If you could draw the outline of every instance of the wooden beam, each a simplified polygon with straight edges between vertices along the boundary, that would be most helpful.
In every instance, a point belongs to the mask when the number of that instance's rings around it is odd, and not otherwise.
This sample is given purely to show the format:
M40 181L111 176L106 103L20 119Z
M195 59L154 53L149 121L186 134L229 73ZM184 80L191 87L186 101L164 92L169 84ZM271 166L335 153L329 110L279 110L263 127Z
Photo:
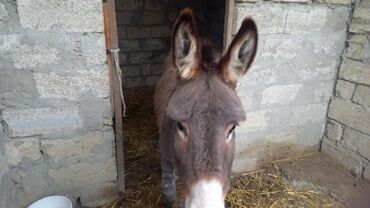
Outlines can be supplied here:
M224 49L225 51L231 42L232 38L233 21L234 13L234 8L235 4L234 0L226 0L225 11L224 30Z
M118 178L118 192L125 192L124 171L124 162L123 139L123 101L120 95L121 86L119 81L120 77L117 75L115 61L114 63L113 54L108 50L113 49L118 49L118 36L116 19L115 4L115 0L104 0L104 18L105 26L106 46L108 53L108 57L107 57L110 76L111 86L111 98L112 108L114 119L115 142L116 144L116 155Z

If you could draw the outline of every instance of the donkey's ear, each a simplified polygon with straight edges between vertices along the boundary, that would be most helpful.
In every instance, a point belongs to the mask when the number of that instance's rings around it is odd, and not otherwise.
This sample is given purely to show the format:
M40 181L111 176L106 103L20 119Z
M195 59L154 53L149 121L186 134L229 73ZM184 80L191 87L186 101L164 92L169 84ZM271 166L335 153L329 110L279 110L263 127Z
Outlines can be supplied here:
M180 78L186 80L191 79L196 73L196 69L199 63L200 57L199 37L193 13L190 8L186 8L181 11L175 23L173 31L171 45L172 43L171 49L173 64L177 68L178 72Z
M244 75L250 66L256 54L258 39L257 28L255 22L249 18L245 18L239 30L234 38L225 54L224 54L220 60L221 71L223 77L226 82L236 84L239 79Z

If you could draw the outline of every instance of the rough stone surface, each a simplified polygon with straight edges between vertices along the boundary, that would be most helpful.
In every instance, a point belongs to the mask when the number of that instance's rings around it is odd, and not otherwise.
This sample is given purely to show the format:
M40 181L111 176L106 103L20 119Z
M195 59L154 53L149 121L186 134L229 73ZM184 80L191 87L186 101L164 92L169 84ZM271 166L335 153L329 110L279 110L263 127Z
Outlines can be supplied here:
M62 185L68 187L75 187L73 188L79 187L79 184L83 184L88 185L97 184L101 182L108 182L116 180L116 167L115 160L113 157L111 160L106 162L102 164L78 163L67 167L63 167L58 169L49 169L49 175L55 180L56 184Z
M251 132L264 130L265 129L268 127L269 123L269 114L272 112L268 110L262 110L264 111L251 112L247 112L247 117L246 121L241 123L239 129L240 127L239 133Z
M360 176L361 176L363 169L363 164L362 160L360 156L354 152L346 150L341 147L337 146L330 141L328 140L323 140L321 150L323 153L327 155L333 160L345 167L355 175Z
M348 5L353 1L349 0L313 0L313 3L328 4L341 4Z
M41 142L41 148L45 154L54 160L59 161L64 159L68 157L75 157L81 159L88 157L93 155L93 148L100 144L104 143L104 137L101 135L92 133L78 138L70 139L43 140Z
M362 7L363 6L359 6L355 8L353 15L352 23L350 27L350 32L364 34L368 34L366 33L370 32L370 18L369 16L370 8Z
M117 171L115 167L114 140L109 83L109 74L107 66L103 19L102 1L98 0L67 1L61 0L52 1L32 0L6 0L0 2L0 198L0 207L14 208L27 207L30 203L48 195L68 195L73 199L84 198L81 205L85 207L89 204L100 206L117 196ZM79 176L78 181L63 184L63 169L68 177L73 178L75 173ZM161 44L150 40L145 46L157 48ZM128 63L130 56L126 53L121 63ZM50 171L55 171L53 177L49 175ZM96 172L98 177L94 178Z
M6 151L8 155L8 162L10 166L16 166L20 164L22 162L23 158L28 158L32 160L37 160L41 158L42 157L40 149L40 145L38 139L39 138L32 137L31 138L13 139L10 140L6 145Z
M94 96L99 97L109 97L109 92L108 71L98 70L100 71L89 70L91 71L77 71L76 75L72 76L60 76L53 72L49 74L39 73L35 73L34 75L39 93L41 97L50 98L63 98L72 100L76 100L80 97L82 93L87 92L91 92Z
M326 137L333 142L340 141L343 133L343 128L341 124L337 122L332 120L328 120L326 128Z
M336 96L341 98L346 99L348 100L352 98L356 85L354 84L353 83L338 79L336 84L335 93Z
M370 120L370 109L367 107L362 106L352 103L349 101L338 99L332 99L329 109L328 113L328 117L333 119L342 123L358 130L365 133L370 134L370 130L369 126Z
M287 33L306 33L324 31L333 31L337 32L346 30L346 22L349 12L346 7L339 7L334 9L330 9L325 6L315 6L311 7L303 6L266 3L257 3L255 4L241 3L236 5L236 23L233 32L235 33L245 17L252 16L256 21L259 26L260 32L262 34Z
M23 27L44 31L58 31L62 30L74 32L103 32L102 2L98 0L89 1L89 0L74 1L70 0L67 1L63 0L54 1L32 0L19 0L17 3L20 22Z
M361 85L358 85L355 92L353 99L353 101L359 104L363 105L368 106L370 107L370 87L365 86Z
M290 124L293 126L302 126L308 122L314 123L317 122L323 123L325 119L325 114L327 111L327 104L325 103L320 103L318 104L313 104L305 105L293 108L293 115Z
M37 45L33 46L26 44L25 45L21 45L16 48L12 50L12 57L15 67L19 69L30 67L35 67L42 64L53 64L57 63L60 59L58 50L54 48L52 48L46 45Z
M349 43L349 45L346 52L346 57L348 57L348 58L362 61L364 57L366 51L366 47L368 43L367 37L364 35L354 35L350 38Z
M360 155L368 160L370 159L370 136L359 132L355 130L350 128L346 128L344 131L343 138L343 146L344 146L353 151L356 152Z
M370 74L369 65L357 61L346 59L344 59L340 68L339 77L343 79L361 84L363 84L370 85Z
M363 176L364 178L370 182L370 165L368 164L365 169Z
M265 89L263 92L262 99L262 104L280 104L282 105L292 103L297 95L302 85L277 85Z
M24 136L42 134L49 133L57 131L61 132L82 127L83 121L79 114L77 107L70 107L66 108L41 108L35 109L13 110L3 110L3 119L7 124L11 132L10 136Z
M346 206L339 204L334 205L334 207L362 207L360 206L349 206L357 196L361 195L370 188L370 184L365 181L364 180L354 176L348 171L333 160L332 160L324 154L320 153L316 153L312 154L308 154L301 157L275 162L273 165L292 183L295 188L301 189L305 189L307 188L326 192L340 202L344 203Z

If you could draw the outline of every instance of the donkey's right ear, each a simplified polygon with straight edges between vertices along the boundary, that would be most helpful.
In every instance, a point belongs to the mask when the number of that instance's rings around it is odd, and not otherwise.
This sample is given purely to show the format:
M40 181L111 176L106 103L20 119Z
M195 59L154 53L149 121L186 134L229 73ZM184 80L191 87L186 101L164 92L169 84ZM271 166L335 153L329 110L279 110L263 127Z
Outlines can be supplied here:
M171 53L173 64L177 68L178 72L180 78L186 80L190 79L196 74L196 70L198 65L201 58L200 48L199 43L199 37L193 13L190 8L186 8L181 11L174 25L171 44Z
M222 76L225 81L229 83L235 84L246 72L250 66L256 54L257 49L258 37L256 24L253 20L249 18L245 18L239 30L235 36L226 52L221 58L219 63Z

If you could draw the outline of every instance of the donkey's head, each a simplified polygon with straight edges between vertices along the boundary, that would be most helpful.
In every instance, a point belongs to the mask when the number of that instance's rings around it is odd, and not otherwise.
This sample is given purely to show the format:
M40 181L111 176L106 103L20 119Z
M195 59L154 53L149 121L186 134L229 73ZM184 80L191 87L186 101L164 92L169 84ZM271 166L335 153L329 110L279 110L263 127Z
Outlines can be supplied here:
M177 87L170 98L167 110L167 115L176 122L176 132L174 146L176 167L185 191L185 203L187 208L194 207L211 208L224 207L224 198L228 191L231 167L234 155L235 136L234 131L236 125L245 119L245 114L240 100L235 91L237 81L244 75L251 64L256 53L258 39L256 26L253 20L246 18L240 28L227 51L221 56L215 53L212 45L200 38L197 29L194 16L190 9L184 9L176 21L173 31L171 57L171 63L177 72Z

